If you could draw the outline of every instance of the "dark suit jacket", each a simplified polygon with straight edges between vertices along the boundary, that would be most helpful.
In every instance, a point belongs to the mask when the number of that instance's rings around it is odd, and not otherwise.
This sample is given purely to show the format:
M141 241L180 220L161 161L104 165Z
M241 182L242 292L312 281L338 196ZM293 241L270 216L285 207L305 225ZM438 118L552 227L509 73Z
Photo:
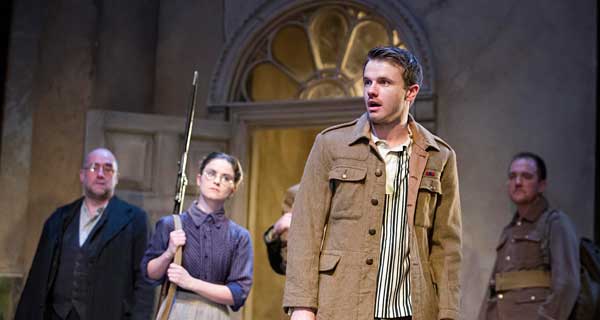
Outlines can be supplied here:
M88 281L90 289L84 299L90 314L80 315L82 319L150 319L153 307L153 289L143 278L140 269L140 262L145 250L149 236L148 219L144 211L113 196L93 232L89 237L97 237L98 243L84 259L89 265L89 276ZM79 212L84 198L81 198L72 203L57 209L46 222L38 246L14 319L44 319L51 310L52 306L49 300L59 264L60 251L64 230Z

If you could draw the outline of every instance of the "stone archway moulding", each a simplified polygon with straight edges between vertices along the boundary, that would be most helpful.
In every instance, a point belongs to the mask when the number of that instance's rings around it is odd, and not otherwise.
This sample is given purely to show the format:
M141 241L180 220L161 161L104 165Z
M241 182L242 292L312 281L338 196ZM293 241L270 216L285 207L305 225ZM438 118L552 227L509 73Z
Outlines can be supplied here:
M248 59L261 38L271 28L277 25L291 15L313 7L320 7L330 5L346 5L350 4L362 7L367 11L373 12L383 17L392 27L399 31L402 39L420 60L423 67L424 77L423 84L419 96L426 99L434 96L435 73L433 68L432 53L428 41L423 30L417 20L403 4L398 1L388 0L337 1L331 0L317 2L305 0L297 1L280 0L272 1L266 0L257 6L253 13L245 20L226 44L213 73L208 97L207 106L226 106L233 102L232 95L235 88L235 84L239 83L244 64Z

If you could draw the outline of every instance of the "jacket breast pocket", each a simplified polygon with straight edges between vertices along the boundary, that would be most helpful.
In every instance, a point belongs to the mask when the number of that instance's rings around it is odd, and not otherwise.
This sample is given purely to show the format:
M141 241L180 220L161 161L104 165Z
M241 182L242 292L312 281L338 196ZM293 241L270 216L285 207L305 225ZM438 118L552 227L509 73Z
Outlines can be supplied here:
M363 196L367 169L361 167L340 165L332 168L329 174L329 181L333 194L331 205L330 215L332 219L358 219L362 214L365 200Z
M417 197L415 216L415 220L414 222L416 226L427 228L431 228L434 221L435 212L439 199L442 195L441 180L440 182L439 176L434 177L426 176L421 178L421 181Z
M514 258L516 259L515 263L519 263L528 266L534 266L544 261L543 253L541 248L543 240L543 236L536 230L534 230L523 235L514 235L511 241L516 248L513 252Z

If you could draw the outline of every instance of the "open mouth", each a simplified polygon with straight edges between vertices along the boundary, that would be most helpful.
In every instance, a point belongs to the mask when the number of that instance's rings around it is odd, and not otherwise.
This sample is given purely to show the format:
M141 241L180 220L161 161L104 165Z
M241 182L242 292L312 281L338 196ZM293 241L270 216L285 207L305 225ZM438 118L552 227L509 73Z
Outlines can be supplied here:
M367 105L370 112L374 112L379 110L382 106L381 103L374 101L368 101Z

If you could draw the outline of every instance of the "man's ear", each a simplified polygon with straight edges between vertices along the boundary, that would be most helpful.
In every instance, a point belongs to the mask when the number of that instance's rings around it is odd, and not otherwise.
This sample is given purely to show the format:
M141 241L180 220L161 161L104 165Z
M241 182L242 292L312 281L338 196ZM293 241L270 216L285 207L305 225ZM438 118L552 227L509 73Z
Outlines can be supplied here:
M546 180L541 180L538 185L538 193L542 194L543 192L544 194L547 185Z
M412 85L407 88L406 99L407 100L413 102L414 102L418 93L420 89L419 85L417 84L413 84L415 85Z

